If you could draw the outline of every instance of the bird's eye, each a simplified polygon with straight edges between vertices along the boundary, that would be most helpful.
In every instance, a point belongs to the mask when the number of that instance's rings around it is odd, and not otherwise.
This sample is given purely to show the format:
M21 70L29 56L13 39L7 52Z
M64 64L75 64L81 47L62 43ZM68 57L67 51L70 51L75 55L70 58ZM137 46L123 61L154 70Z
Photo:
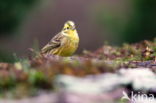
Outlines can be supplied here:
M69 27L66 28L69 29Z

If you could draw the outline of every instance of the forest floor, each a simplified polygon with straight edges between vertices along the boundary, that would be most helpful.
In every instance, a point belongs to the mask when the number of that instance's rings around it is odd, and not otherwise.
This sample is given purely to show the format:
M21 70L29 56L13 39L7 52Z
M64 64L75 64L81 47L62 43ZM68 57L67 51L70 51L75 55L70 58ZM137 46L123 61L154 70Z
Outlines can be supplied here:
M67 91L67 87L58 87L61 86L65 86L62 84L58 84L57 79L59 82L60 78L59 76L66 76L62 78L61 79L62 81L67 76L75 78L88 78L88 76L96 76L108 74L113 74L117 73L121 70L125 69L125 70L130 68L130 69L134 70L138 69L146 68L150 71L155 75L156 71L156 40L150 41L145 40L143 41L138 43L132 44L124 44L120 47L105 45L95 51L91 52L92 51L84 51L83 54L79 55L75 55L70 57L62 57L51 55L47 55L37 56L37 55L29 57L29 59L20 59L18 60L14 63L0 63L0 97L3 98L16 98L16 99L28 97L32 97L36 96L41 93L56 93L58 92L60 88L66 88ZM127 85L123 87L127 89L125 90L133 90L135 89L131 85L127 84ZM71 80L76 81L75 79L67 78L67 82ZM139 90L143 91L148 88L139 88ZM76 90L72 88L68 88L68 90ZM149 87L147 91L151 93L151 89L150 90ZM78 80L79 83L82 80ZM70 85L71 81L68 85L66 85L66 86ZM153 90L152 93L156 93ZM65 103L63 102L58 102L61 103ZM113 102L108 102L111 103L115 103ZM99 103L101 102L97 102L95 103ZM80 95L79 98L80 100Z

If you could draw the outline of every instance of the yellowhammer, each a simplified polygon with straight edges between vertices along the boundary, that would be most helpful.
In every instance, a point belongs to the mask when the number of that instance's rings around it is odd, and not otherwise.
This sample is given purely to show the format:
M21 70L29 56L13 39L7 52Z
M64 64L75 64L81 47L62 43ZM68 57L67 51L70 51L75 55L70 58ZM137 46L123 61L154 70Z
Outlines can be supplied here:
M63 29L62 30L62 31L52 38L50 42L41 49L41 53L44 54L50 54L62 56L70 56L75 52L78 47L79 41L79 37L77 31L75 27L75 25L73 21L67 21L64 25Z

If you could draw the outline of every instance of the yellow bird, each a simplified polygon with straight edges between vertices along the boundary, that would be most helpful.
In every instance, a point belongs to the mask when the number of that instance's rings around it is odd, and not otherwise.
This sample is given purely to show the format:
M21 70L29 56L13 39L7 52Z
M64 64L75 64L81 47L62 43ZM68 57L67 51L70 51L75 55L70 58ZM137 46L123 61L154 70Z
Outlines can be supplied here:
M62 30L62 31L52 38L50 42L41 49L41 53L44 54L49 54L63 56L70 56L77 50L79 42L79 38L75 25L76 24L72 21L69 21L65 22L63 29Z

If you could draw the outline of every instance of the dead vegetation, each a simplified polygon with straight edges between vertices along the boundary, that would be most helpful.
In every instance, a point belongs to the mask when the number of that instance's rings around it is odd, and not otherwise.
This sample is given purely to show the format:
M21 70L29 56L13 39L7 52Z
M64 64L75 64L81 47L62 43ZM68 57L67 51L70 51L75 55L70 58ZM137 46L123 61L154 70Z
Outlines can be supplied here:
M87 75L97 75L102 73L111 72L116 72L119 68L147 67L151 69L155 72L156 72L156 40L152 41L146 41L146 40L139 43L131 44L132 45L127 44L123 44L123 46L121 47L117 47L113 46L105 45L102 47L93 52L88 51L84 51L80 56L64 57L60 57L51 55L31 57L31 59L23 59L18 61L13 64L5 63L0 63L0 90L4 94L0 96L4 97L7 96L9 91L9 94L14 94L13 97L17 97L30 96L37 94L38 89L39 90L54 90L53 85L53 81L56 76L60 74L70 75L74 76L83 77Z

